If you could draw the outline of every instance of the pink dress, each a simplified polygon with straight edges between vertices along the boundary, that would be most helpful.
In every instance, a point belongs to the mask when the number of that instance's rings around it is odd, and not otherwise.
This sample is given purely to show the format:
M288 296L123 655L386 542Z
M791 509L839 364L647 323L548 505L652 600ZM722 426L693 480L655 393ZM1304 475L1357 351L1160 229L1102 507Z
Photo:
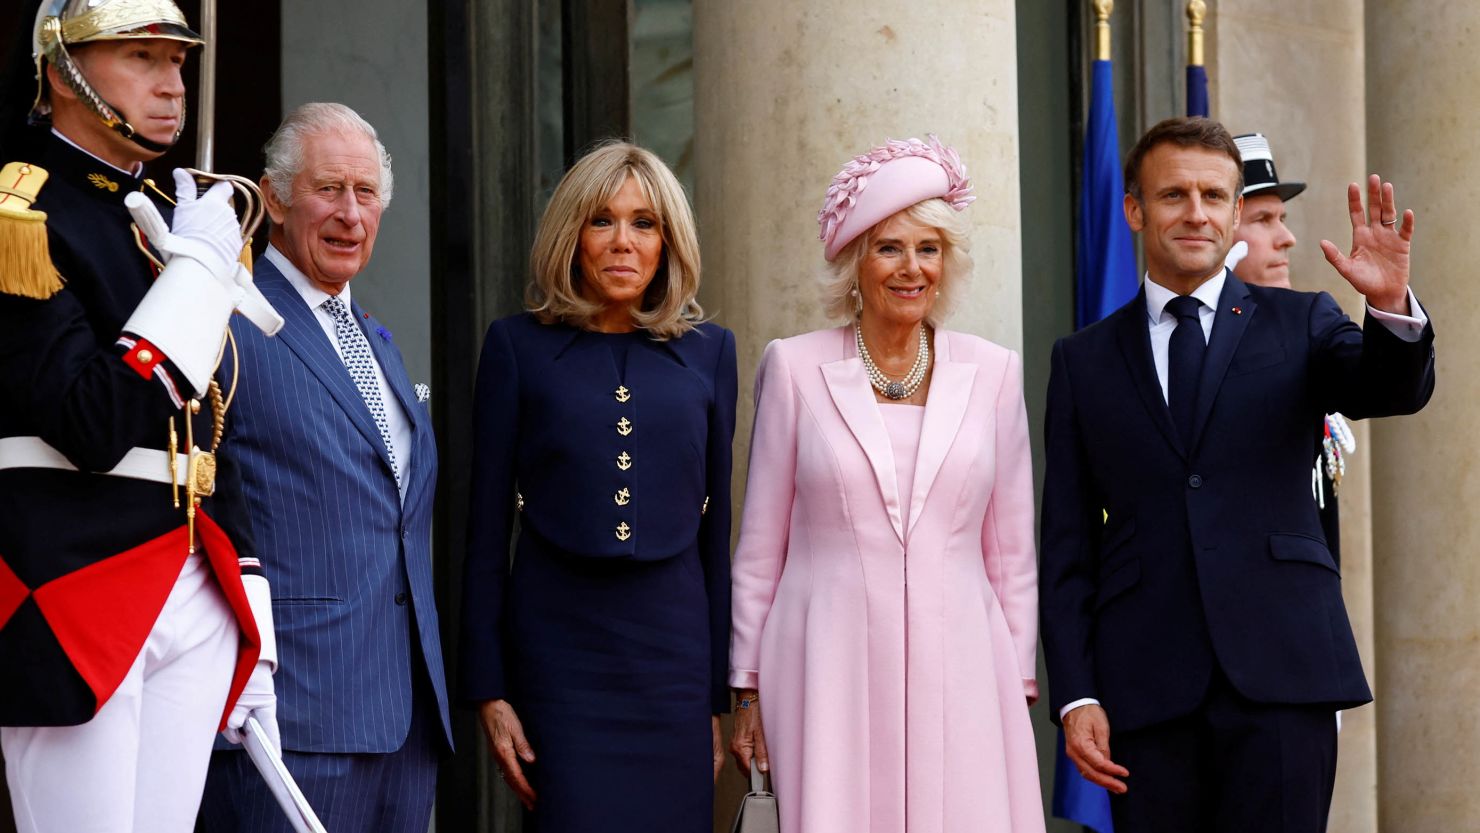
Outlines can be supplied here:
M847 327L771 342L762 360L741 535L733 566L731 686L760 688L761 712L784 833L1043 833L1044 817L1027 703L1036 696L1037 587L1031 462L1018 355L974 336L940 330L935 334L933 375L926 407L906 408L876 403Z
M877 403L889 436L896 475L898 494L902 497L912 495L915 465L920 441L925 409L923 405L888 403ZM907 532L911 514L909 504L901 504L902 517Z

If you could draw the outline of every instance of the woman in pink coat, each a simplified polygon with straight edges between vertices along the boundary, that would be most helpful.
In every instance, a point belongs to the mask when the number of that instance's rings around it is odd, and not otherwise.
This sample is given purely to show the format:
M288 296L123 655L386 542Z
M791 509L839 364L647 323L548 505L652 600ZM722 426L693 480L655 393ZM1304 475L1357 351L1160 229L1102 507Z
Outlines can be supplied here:
M739 546L734 557L730 681L740 699L731 751L746 772L752 760L771 773L785 833L1041 833L1044 823L1028 704L1035 699L1036 581L1029 439L1018 354L980 338L937 327L972 269L964 223L958 215L973 199L960 158L933 138L891 142L855 159L834 179L819 220L831 275L827 310L848 324L770 343L757 375L755 424Z

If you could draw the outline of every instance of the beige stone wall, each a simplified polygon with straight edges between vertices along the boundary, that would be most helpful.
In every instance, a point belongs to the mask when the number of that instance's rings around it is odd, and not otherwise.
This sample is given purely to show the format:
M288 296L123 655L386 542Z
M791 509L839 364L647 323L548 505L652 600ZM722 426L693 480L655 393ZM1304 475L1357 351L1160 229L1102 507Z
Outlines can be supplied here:
M751 410L749 390L758 358L768 340L829 326L819 307L817 279L823 264L816 217L830 179L849 158L885 140L934 133L961 152L979 197L969 210L976 263L973 290L949 325L1019 349L1022 337L1014 3L1008 0L962 3L955 0L882 0L865 4L844 0L694 0L696 206L704 251L704 308L739 336L742 397L735 470L737 505L743 489ZM742 786L732 764L723 776L716 820L727 819Z
M1373 503L1379 681L1383 692L1378 704L1382 828L1394 831L1474 830L1480 817L1480 792L1475 789L1474 765L1480 760L1480 718L1476 717L1474 693L1480 689L1480 459L1474 437L1480 380L1480 290L1473 273L1480 256L1472 183L1480 173L1480 113L1474 94L1480 83L1480 4L1469 2L1429 3L1368 0L1366 17L1368 144L1370 162L1397 183L1400 204L1415 208L1418 217L1413 256L1413 287L1435 319L1438 387L1430 405L1418 416L1380 422L1374 427L1373 479L1384 487Z
M1326 262L1318 246L1323 237L1346 249L1351 237L1344 188L1365 171L1366 143L1362 0L1309 0L1294 4L1280 0L1217 0L1213 9L1216 49L1211 50L1212 112L1235 133L1262 132L1270 139L1281 178L1307 181L1307 191L1288 203L1289 225L1298 242L1290 260L1294 288L1330 291L1348 313L1360 318L1363 301ZM1373 680L1379 657L1374 652L1370 467L1372 455L1366 426L1357 424L1359 450L1351 459L1341 494L1343 588L1368 677ZM1377 830L1376 710L1370 706L1343 714L1337 784L1332 804L1331 830L1352 833Z

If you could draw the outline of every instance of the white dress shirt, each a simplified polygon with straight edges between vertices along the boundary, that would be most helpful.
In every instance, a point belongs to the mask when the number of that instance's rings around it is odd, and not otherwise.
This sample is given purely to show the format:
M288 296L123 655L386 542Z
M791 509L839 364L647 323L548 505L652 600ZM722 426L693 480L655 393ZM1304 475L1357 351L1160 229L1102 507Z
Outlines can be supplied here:
M397 475L401 483L400 494L404 501L410 457L413 448L411 426L403 407L391 388L384 372L372 350L371 357L389 429L392 456L395 461ZM264 257L279 269L313 312L320 327L342 361L343 352L339 343L334 319L322 306L331 296L315 284L273 246L269 244ZM352 309L350 285L346 283L338 296L348 309ZM380 336L369 334L366 339Z
M1164 399L1168 397L1168 359L1170 338L1177 325L1177 318L1165 308L1178 294L1151 279L1148 272L1144 283L1148 325L1154 364ZM1383 311L1367 305L1367 312L1400 339L1411 343L1418 341L1429 320L1410 287L1408 291L1408 300L1413 317ZM1216 314L1216 307L1226 281L1227 271L1220 268L1219 272L1195 289L1190 295L1202 302L1199 308L1199 317L1205 341L1210 338ZM1100 704L1096 698L1085 698L1068 703L1059 710L1061 720L1071 711L1082 706Z

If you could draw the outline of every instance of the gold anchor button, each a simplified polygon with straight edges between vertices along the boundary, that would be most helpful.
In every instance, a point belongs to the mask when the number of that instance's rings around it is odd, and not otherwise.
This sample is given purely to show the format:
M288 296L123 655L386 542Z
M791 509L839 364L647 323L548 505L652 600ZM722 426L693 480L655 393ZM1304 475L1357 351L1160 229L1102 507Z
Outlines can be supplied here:
M630 490L626 487L624 487L614 494L614 501L617 506L625 506L630 502L631 496Z
M631 421L627 418L623 416L618 422L616 427L619 434L623 436L627 436L631 434L633 429Z
M627 403L631 398L631 391L623 385L618 387L615 391L615 398L620 403Z
M626 451L622 451L617 458L617 467L621 470L625 471L631 468L632 464L631 457Z
M631 535L631 529L626 522L621 522L616 526L615 535L618 540L624 542L630 539Z

